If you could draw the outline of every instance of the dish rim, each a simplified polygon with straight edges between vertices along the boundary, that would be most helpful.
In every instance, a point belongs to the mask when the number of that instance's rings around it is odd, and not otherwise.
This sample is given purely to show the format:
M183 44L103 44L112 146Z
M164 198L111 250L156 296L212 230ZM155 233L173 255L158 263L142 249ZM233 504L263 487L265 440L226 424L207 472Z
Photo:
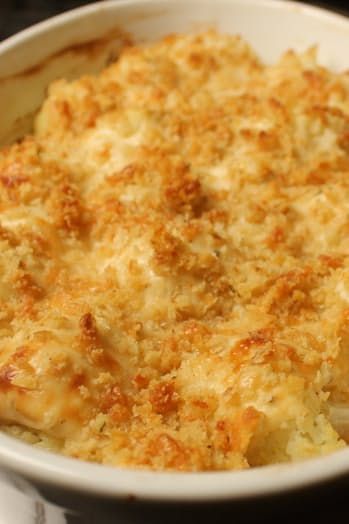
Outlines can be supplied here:
M134 499L164 502L174 501L189 502L201 502L243 499L281 493L320 483L349 473L349 447L325 456L306 460L301 462L266 466L239 471L201 472L162 472L113 467L82 461L39 449L0 432L0 465L8 470L47 485L109 499ZM98 2L67 11L23 30L0 43L0 54L60 26L64 26L65 22L76 20L82 15L92 14L98 10L115 7L170 4L172 0L106 0L102 4ZM305 15L329 21L346 28L349 40L349 18L343 15L320 7L308 5L290 0L219 0L223 3L250 5L252 9L256 4L285 11L297 9ZM180 4L187 4L187 0L176 0L176 7L180 8ZM201 0L189 0L194 4Z

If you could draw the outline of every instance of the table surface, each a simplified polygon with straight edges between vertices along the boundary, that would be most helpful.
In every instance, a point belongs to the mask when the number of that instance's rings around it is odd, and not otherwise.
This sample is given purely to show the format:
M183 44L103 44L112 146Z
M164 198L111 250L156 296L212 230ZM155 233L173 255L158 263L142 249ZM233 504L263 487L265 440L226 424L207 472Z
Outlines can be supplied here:
M24 28L51 16L72 8L91 3L91 1L67 0L0 0L0 41ZM304 504L300 500L300 506L291 508L281 516L279 512L275 517L275 521L283 520L283 524L294 523L302 524L309 523L315 523L319 524L333 520L338 520L346 514L347 500L346 488L332 488L326 493L322 492L319 498L322 502L320 510L316 497ZM349 0L339 0L333 1L328 0L321 2L306 2L324 6L344 13L349 11ZM225 512L221 513L217 511L215 520L210 515L210 522L227 522L231 520L232 515ZM3 495L0 488L0 524L7 524L22 523L18 520L9 523L1 509L1 499ZM265 518L260 518L257 511L256 517L246 522L265 522ZM272 511L268 518L268 522L274 522ZM202 515L199 520L203 524L207 519ZM193 523L198 522L194 517Z

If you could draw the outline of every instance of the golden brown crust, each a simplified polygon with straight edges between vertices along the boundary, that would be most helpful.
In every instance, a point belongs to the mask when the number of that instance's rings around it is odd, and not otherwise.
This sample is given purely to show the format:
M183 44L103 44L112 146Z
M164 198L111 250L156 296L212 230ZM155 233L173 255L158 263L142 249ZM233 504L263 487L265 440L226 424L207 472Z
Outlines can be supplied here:
M349 76L333 73L317 65L314 49L302 54L287 52L275 66L264 66L241 39L209 31L195 35L172 35L152 45L126 48L116 62L96 77L84 77L72 83L62 80L53 84L37 120L35 135L0 152L0 419L5 430L30 442L79 458L113 465L186 471L232 469L293 460L324 454L345 446L328 418L328 403L348 403L349 201Z

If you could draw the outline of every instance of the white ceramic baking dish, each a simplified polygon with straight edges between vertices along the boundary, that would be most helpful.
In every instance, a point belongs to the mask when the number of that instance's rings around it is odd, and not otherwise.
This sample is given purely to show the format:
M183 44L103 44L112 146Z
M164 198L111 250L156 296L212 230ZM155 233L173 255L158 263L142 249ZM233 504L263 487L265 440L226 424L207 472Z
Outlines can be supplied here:
M242 34L267 62L271 62L289 47L300 50L315 44L319 46L319 60L332 69L349 69L349 19L315 8L292 2L275 0L121 0L100 2L69 12L28 29L0 44L0 143L10 142L30 129L33 117L43 98L47 85L58 76L76 77L83 73L99 71L117 52L127 32L135 42L149 41L171 32L193 31L206 26L214 26L222 31ZM237 472L207 473L161 473L118 469L76 461L35 449L0 433L0 465L13 479L24 478L53 500L62 500L71 507L88 507L88 501L104 501L111 515L127 502L135 499L144 503L201 503L209 501L231 502L290 491L349 474L349 448L329 456L300 463L266 467Z

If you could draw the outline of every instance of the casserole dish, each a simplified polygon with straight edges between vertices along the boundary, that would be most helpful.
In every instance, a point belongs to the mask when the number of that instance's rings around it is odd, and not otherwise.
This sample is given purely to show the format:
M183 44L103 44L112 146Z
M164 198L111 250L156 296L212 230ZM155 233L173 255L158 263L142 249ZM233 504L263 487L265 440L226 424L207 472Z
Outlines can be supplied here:
M30 129L34 115L39 108L49 83L57 77L74 78L84 73L96 72L113 59L125 40L130 38L136 42L153 40L169 33L190 31L210 25L228 33L239 33L258 50L263 60L271 62L287 49L301 50L315 44L319 45L319 62L334 70L349 68L349 59L345 49L349 39L349 23L345 18L296 3L267 0L234 0L174 2L166 1L131 1L99 3L73 11L52 19L9 39L0 46L0 107L2 116L0 128L0 143L5 144L18 138ZM17 485L39 498L43 493L53 502L86 512L93 502L105 505L105 513L112 516L138 504L163 504L220 502L224 503L287 492L347 474L349 470L349 449L328 456L301 463L264 467L248 471L225 473L160 473L115 469L80 462L40 451L0 434L0 464ZM18 477L26 479L18 484ZM33 492L30 482L36 486Z

